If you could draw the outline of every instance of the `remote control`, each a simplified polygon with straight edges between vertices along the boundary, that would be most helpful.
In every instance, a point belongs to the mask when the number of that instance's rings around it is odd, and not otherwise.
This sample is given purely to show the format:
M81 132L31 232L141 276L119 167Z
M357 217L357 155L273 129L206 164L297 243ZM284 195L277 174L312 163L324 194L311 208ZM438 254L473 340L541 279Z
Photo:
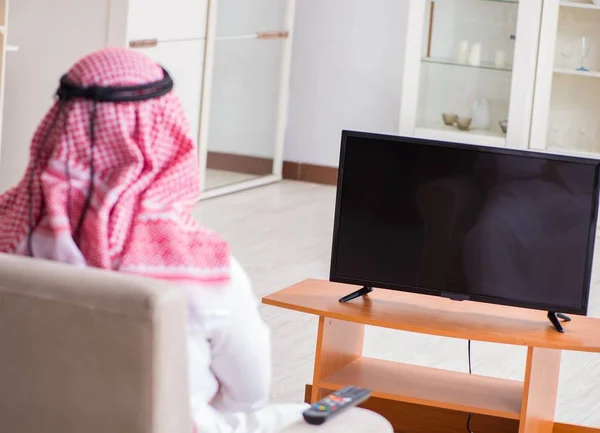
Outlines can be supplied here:
M347 387L329 395L316 403L303 413L304 418L306 422L312 425L321 425L328 419L334 416L367 400L370 396L371 390L355 387Z

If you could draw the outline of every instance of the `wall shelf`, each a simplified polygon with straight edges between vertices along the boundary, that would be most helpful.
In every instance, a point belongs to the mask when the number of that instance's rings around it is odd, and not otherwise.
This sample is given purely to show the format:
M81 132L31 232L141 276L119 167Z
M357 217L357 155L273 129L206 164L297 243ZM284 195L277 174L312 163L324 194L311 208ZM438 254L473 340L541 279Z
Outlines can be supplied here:
M600 71L582 71L571 69L559 68L555 68L554 71L555 74L568 75L584 77L591 78L600 78Z
M590 9L600 10L600 6L592 3L583 3L571 1L561 1L560 6L563 7L575 8Z
M512 71L512 66L510 65L503 67L497 67L494 63L488 62L482 62L479 66L475 66L468 64L458 62L458 60L449 58L423 57L421 61L424 63L444 65L463 67L470 68L486 70L508 71Z

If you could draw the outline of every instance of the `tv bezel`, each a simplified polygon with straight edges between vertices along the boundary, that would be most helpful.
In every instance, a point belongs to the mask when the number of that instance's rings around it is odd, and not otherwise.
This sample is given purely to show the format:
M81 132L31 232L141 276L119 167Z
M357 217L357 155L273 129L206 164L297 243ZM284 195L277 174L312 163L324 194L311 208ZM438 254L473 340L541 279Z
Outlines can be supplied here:
M490 147L417 138L356 131L344 130L342 134L336 198L331 261L329 281L333 282L361 286L442 297L455 300L479 302L538 310L580 315L588 315L589 298L598 213L599 195L600 161L595 159L526 150ZM553 161L571 162L575 163L595 166L595 180L593 193L592 214L590 220L589 233L584 282L583 304L581 308L575 308L556 305L521 301L505 298L500 298L483 295L477 295L397 284L388 282L364 280L337 275L336 268L338 256L339 226L343 186L347 142L348 138L356 138L381 140L399 144L406 143L446 148L453 148L476 151L486 153L528 157Z

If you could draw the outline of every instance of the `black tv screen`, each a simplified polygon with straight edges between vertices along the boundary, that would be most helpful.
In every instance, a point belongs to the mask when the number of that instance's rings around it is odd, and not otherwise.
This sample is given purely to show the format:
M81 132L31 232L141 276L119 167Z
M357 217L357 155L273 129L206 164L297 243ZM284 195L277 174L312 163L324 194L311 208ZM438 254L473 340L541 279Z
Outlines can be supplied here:
M587 314L598 205L599 161L525 151L455 144L425 140L345 131L342 138L330 281L443 296L453 299L481 301L564 313Z

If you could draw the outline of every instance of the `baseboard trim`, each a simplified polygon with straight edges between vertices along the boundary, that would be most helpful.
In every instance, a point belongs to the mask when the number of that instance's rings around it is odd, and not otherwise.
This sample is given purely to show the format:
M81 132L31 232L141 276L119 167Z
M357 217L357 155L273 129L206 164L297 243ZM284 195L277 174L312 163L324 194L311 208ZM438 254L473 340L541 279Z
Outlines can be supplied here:
M209 151L207 155L207 168L211 169L228 171L237 173L241 173L262 176L271 175L273 172L273 166L274 160L269 158L229 153Z
M269 158L221 152L209 151L207 155L207 168L212 169L262 176L271 175L273 172L273 166L274 160ZM287 161L284 161L283 166L282 179L307 182L328 185L337 185L338 173L338 168L333 167Z
M283 166L283 171L282 175L284 179L308 182L329 185L337 185L338 172L338 168L332 167L309 164L288 161L284 161Z

